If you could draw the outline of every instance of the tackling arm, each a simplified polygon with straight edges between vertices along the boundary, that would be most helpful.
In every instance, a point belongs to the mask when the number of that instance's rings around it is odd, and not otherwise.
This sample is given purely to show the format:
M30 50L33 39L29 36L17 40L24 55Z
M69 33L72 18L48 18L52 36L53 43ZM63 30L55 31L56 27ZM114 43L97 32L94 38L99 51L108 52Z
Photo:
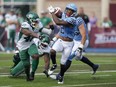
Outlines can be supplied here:
M21 31L24 35L28 36L32 36L34 38L39 38L39 35L33 32L28 30L29 29L21 29Z

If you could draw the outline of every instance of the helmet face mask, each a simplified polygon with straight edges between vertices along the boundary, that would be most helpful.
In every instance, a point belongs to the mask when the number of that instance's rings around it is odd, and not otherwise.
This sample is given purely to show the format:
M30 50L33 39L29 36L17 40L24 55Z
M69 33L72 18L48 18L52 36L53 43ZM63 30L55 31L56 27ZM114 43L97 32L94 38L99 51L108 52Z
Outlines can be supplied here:
M69 16L67 17L71 16L75 16L77 13L77 6L75 4L71 3L72 4L68 4L66 7L65 12L66 16Z
M32 12L29 12L26 16L28 23L34 28L36 28L38 25L39 21L39 17L36 13Z
M43 49L47 48L48 47L48 43L46 43L40 42L39 46Z
M66 8L65 12L66 16L70 17L74 12L72 9Z
M31 22L31 26L35 28L38 28L39 20L38 19L36 20L32 20Z
M47 48L50 42L50 39L48 35L44 34L40 35L44 38L40 39L39 46L43 49Z

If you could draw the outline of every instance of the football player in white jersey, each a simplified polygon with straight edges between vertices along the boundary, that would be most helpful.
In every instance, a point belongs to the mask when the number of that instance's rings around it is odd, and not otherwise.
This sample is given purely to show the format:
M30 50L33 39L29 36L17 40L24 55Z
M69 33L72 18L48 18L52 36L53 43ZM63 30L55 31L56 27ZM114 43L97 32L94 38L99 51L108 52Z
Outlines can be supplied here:
M17 48L18 48L21 61L23 63L25 70L26 75L27 77L27 81L31 81L34 80L34 76L35 72L30 75L30 57L29 59L30 55L33 59L34 62L35 60L34 64L35 69L36 68L38 64L38 60L39 56L38 49L33 40L33 38L37 38L41 39L39 38L44 38L44 35L43 37L35 33L42 32L44 32L45 34L45 32L49 34L52 30L48 29L46 29L40 26L39 16L35 13L34 12L30 12L26 15L27 21L27 22L22 23L21 28L19 35L19 38L17 44Z
M71 3L67 5L64 12L61 14L61 19L58 18L55 14L54 8L52 6L48 7L48 9L51 14L53 19L56 24L61 26L60 30L58 34L58 40L54 43L50 52L51 53L50 55L53 65L49 71L48 74L52 74L56 68L57 67L56 58L56 53L60 51L61 52L62 52L61 62L59 63L61 63L60 66L60 70L61 70L65 63L72 49L73 45L73 41L74 33L75 29L74 28L76 24L76 20L75 17L77 10L77 8L75 4ZM61 81L60 80L61 77L59 75L58 82L59 84L63 82Z
M47 34L40 34L43 36L44 35L44 38L38 39L39 38L34 38L33 40L36 45L38 48L39 57L40 57L44 56L45 66L45 70L43 71L48 78L48 73L47 72L49 68L50 60L49 56L50 50L51 49L49 45L50 41L50 39L48 35ZM18 51L14 57L14 60L13 61L15 65L12 67L11 72L10 72L12 76L16 77L20 75L20 74L24 72L24 67L22 62L20 60L19 53ZM33 60L31 57L30 61L31 65L31 69L30 72L33 73L36 71L38 64L36 66L35 65L36 63L35 62L39 63L37 62L39 62L39 58L37 61Z
M34 41L38 48L39 55L40 57L44 57L45 66L44 69L43 73L48 77L49 75L48 76L48 71L50 63L50 59L49 55L51 47L49 46L50 42L50 40L49 35L45 34L40 35L45 37L41 39L36 39L35 37ZM38 62L36 61L34 61L32 58L32 66L31 75L35 75L32 73L35 73L36 70L38 66L37 64L35 68L35 62ZM39 62L39 60L37 61Z

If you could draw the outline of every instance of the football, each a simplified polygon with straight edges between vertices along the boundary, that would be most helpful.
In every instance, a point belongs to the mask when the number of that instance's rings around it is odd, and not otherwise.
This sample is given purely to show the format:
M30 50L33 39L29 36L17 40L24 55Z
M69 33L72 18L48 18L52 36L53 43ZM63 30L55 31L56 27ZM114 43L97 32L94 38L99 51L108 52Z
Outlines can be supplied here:
M60 7L55 7L55 15L59 18L61 18L62 12Z

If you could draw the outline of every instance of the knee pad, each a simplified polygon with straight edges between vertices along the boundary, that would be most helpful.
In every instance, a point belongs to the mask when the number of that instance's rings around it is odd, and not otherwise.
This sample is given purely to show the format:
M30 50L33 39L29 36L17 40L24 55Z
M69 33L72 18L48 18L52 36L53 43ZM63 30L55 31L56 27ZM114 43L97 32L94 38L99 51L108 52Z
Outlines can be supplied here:
M13 57L13 62L16 64L18 64L20 61L19 53L16 53Z

